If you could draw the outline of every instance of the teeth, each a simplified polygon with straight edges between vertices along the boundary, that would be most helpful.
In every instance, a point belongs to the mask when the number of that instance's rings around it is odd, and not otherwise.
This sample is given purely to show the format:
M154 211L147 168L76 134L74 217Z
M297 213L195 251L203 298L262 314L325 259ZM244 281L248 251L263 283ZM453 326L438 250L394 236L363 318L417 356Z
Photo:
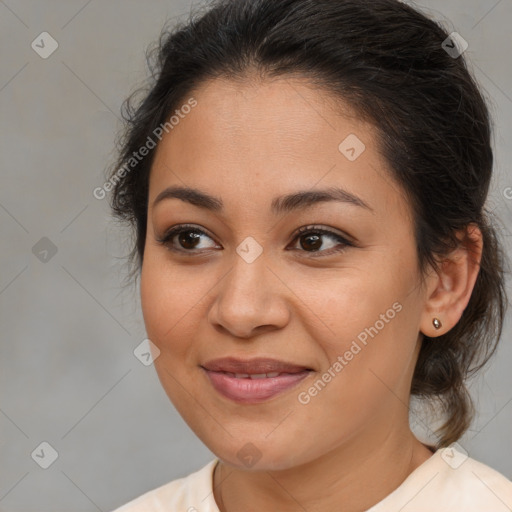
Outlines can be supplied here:
M278 372L274 372L258 374L237 373L235 374L227 372L229 376L242 379L243 378L258 379L271 378L279 376L282 373Z

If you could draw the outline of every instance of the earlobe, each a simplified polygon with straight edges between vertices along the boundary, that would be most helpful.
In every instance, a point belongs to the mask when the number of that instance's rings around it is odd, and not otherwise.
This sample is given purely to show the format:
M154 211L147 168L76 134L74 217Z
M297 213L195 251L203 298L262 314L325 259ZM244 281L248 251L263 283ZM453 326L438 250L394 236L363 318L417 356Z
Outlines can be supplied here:
M465 231L460 232L458 236L460 243L458 247L440 261L438 272L434 272L431 286L427 287L427 295L420 326L420 332L429 337L436 337L446 333L456 325L469 302L479 272L483 246L481 230L474 224L470 224Z

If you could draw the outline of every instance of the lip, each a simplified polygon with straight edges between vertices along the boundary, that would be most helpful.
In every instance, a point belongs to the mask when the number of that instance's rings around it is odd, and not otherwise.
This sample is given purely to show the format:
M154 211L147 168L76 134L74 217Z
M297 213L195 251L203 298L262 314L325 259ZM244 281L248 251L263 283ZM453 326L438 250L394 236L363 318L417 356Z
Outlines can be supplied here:
M309 376L312 370L304 366L268 358L257 358L245 360L229 357L210 361L201 366L215 390L225 397L238 403L247 404L252 404L264 402L290 389ZM262 374L277 374L281 374L263 377ZM258 375L258 378L252 378L248 375Z

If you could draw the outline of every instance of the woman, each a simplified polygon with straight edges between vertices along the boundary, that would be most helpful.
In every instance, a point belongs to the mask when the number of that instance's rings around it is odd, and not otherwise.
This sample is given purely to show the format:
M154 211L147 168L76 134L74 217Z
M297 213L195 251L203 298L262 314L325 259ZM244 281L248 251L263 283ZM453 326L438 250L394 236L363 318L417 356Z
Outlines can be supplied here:
M464 380L490 358L500 337L506 302L501 248L485 206L493 165L488 109L462 57L463 42L409 6L394 0L220 0L161 39L152 84L137 108L128 110L129 124L111 180L115 185L111 202L115 213L135 226L134 271L140 274L142 308L154 363L164 389L183 418L217 458L197 472L150 491L119 508L118 512L153 511L427 511L503 511L512 509L512 483L497 471L468 457L458 441L471 422L472 404ZM409 402L416 396L439 412L443 421L427 443L419 440L409 426Z

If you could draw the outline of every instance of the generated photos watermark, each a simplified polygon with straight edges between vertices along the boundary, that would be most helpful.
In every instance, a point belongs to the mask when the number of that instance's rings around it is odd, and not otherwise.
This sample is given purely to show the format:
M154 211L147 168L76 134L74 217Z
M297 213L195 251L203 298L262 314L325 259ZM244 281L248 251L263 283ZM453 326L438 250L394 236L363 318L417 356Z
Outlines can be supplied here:
M369 341L369 337L373 339L402 309L402 304L396 301L386 312L380 315L378 320L371 326L366 328L357 335L357 339L353 340L349 348L333 362L329 368L323 373L307 391L302 391L298 396L299 403L306 405L316 396L353 360L355 356L361 352L363 348L367 346Z
M166 122L161 124L153 130L152 135L148 136L145 143L136 151L133 152L131 157L111 176L109 180L100 187L96 187L93 191L93 195L96 199L101 200L105 198L108 192L110 192L118 182L133 170L157 145L156 141L153 137L161 141L164 133L168 133L178 125L181 119L191 112L192 108L197 106L197 100L191 96L186 103L182 105L180 109L176 109L174 114Z

